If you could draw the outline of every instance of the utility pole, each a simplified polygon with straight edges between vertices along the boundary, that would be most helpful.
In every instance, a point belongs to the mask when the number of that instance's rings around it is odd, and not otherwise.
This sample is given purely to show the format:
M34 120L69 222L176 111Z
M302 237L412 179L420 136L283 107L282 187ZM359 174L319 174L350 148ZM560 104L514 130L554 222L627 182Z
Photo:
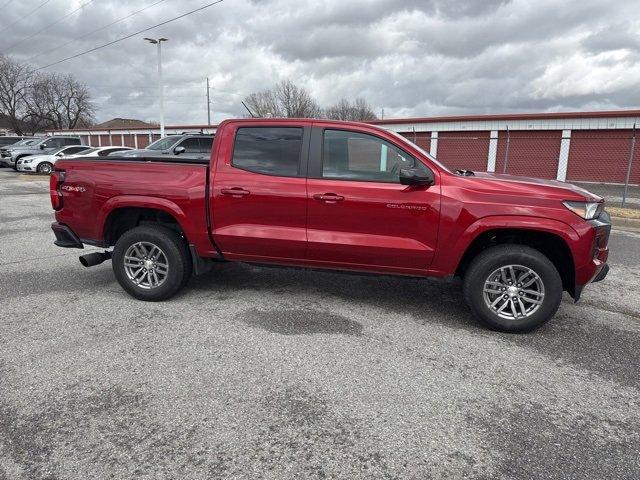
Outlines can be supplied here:
M624 209L625 206L630 178L635 148L636 140L636 125L634 122L628 162L627 171L625 179L625 183L621 205Z
M160 114L160 135L163 139L165 135L164 106L164 97L162 77L162 71L161 48L161 43L169 40L165 38L151 39L153 38L143 38L151 43L157 45L158 67L159 100Z
M210 102L210 94L209 77L206 78L207 99L207 113L208 121L207 125L211 125L211 121Z

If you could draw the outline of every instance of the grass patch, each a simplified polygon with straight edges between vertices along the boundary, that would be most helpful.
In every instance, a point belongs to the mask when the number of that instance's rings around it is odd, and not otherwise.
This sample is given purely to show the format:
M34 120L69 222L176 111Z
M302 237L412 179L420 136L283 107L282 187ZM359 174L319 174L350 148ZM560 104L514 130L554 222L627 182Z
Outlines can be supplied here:
M627 208L613 207L607 207L606 209L610 214L611 216L625 218L640 219L640 210L636 209Z

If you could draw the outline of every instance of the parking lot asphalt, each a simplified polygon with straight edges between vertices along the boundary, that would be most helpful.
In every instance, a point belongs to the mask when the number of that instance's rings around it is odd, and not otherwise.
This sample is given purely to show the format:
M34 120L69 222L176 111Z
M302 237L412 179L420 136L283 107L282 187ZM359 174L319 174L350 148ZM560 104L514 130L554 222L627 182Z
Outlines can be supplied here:
M566 296L553 322L526 336L502 334L480 328L462 302L459 284L422 279L368 276L222 263L207 275L193 279L183 293L165 303L144 303L128 297L114 280L109 262L87 270L77 262L78 251L55 248L49 226L53 218L45 179L21 176L0 168L0 479L205 478L256 479L372 478L640 479L640 234L612 232L611 271L605 281L588 287L577 305Z

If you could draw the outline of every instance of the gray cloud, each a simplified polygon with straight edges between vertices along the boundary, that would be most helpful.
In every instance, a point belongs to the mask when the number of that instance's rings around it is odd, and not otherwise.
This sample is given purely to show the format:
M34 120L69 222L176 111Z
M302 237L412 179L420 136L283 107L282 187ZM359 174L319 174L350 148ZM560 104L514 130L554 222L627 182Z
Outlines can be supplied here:
M386 116L403 116L599 108L627 108L640 106L637 88L640 77L640 21L635 0L619 0L614 6L600 0L539 1L521 0L321 0L310 2L295 0L226 0L221 4L140 36L168 36L163 52L168 123L202 123L206 121L205 77L211 78L214 121L244 114L240 101L246 94L265 88L286 77L308 88L323 105L344 97L365 96L378 111L384 107ZM7 53L41 66L201 6L206 0L167 0L127 20L46 55L31 57L85 34L156 1L141 3L122 0L96 0L72 17L29 40L20 41L87 0L54 0L30 17L0 34L0 51L17 42ZM99 121L118 116L157 120L156 56L154 48L139 38L132 39L50 68L62 72L71 72L90 86L99 109ZM34 0L14 3L4 13L4 25L10 24L40 4Z

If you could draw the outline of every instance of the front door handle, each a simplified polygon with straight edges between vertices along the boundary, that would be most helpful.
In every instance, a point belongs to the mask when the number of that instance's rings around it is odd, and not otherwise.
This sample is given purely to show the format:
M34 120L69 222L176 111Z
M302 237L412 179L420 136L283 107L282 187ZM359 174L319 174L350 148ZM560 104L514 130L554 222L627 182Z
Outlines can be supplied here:
M230 188L222 188L221 190L221 194L226 195L228 195L236 197L240 197L245 196L250 194L250 191L240 187L234 187Z
M345 197L331 193L326 193L324 194L314 194L313 197L316 200L321 201L327 203L333 203L341 201L343 201Z

